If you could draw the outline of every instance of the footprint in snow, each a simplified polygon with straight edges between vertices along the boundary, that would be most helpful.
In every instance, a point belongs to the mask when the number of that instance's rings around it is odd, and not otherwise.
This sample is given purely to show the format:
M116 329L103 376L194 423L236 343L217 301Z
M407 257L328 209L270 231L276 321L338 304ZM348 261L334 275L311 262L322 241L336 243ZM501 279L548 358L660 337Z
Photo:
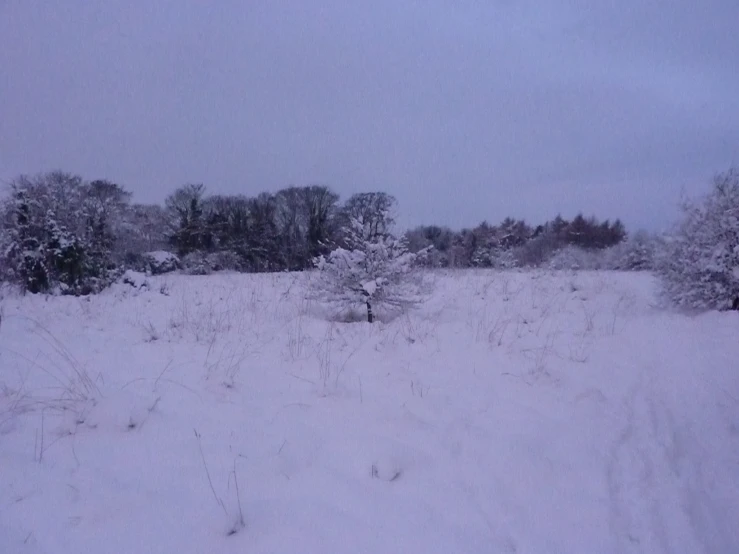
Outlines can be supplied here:
M403 470L400 463L396 460L391 458L383 458L373 463L371 467L371 478L387 482L393 482L398 480L403 474Z

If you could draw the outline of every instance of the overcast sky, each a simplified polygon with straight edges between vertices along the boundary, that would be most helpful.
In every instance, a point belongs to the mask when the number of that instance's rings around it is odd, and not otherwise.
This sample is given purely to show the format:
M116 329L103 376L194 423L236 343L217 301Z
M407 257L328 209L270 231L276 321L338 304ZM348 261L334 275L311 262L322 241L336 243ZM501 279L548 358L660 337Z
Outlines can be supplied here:
M631 227L661 228L673 218L680 194L703 192L712 174L739 163L739 0L217 0L0 0L0 179L59 168L91 178L107 178L127 186L139 201L159 201L180 184L203 181L211 192L254 194L294 184L328 184L344 197L357 191L384 190L398 197L401 224L442 223L458 228L511 215L537 222L561 213L569 217L579 210L605 218L621 217Z

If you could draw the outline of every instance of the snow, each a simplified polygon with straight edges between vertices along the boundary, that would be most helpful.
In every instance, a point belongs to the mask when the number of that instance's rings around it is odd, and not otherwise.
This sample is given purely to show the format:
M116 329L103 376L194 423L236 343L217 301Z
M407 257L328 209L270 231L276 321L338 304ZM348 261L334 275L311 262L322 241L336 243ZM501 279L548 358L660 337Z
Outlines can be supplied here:
M178 261L178 257L174 254L170 252L164 251L152 251L144 254L145 257L149 258L158 264L164 264L176 262Z
M365 281L361 283L361 289L371 298L376 292L378 288L378 279L373 279L371 280Z
M129 295L119 285L89 298L27 296L4 298L0 340L0 552L44 554L146 552L215 553L408 552L729 553L739 549L739 317L734 311L687 315L657 309L652 276L603 272L502 272L469 270L434 273L435 293L416 310L387 323L338 323L321 320L317 307L303 299L314 274L234 275L148 277L151 286Z
M120 280L122 283L127 284L135 288L139 289L148 286L148 279L146 274L132 270L126 270L121 277Z

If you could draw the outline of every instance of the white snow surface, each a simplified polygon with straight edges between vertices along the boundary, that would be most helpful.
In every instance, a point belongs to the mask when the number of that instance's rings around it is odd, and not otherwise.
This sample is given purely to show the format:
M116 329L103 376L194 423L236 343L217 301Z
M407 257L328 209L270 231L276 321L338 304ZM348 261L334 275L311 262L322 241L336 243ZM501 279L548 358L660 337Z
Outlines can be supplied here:
M5 298L0 336L0 553L163 553L731 553L739 551L739 313L680 314L655 307L655 284L649 274L453 271L435 273L436 289L427 304L388 323L332 323L319 318L320 309L303 300L311 274L182 276L150 277L151 287L133 294L122 284L90 298L25 296Z
M376 279L366 281L361 284L362 288L369 296L373 296L376 292L378 288L378 280Z
M138 289L148 286L148 279L146 274L129 269L125 271L119 280L120 282L134 287Z

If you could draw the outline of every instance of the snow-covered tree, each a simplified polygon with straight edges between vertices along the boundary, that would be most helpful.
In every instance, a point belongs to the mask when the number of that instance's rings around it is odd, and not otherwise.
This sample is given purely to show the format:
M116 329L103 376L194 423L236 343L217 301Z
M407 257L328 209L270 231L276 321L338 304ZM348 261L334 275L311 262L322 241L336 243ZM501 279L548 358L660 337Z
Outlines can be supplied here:
M739 296L739 169L732 169L715 177L713 190L700 201L685 202L683 206L683 218L672 234L668 236L657 258L656 271L662 280L664 292L669 300L679 306L699 309L726 308L734 304Z
M3 246L2 254L3 278L32 293L59 290L66 293L79 294L99 290L111 281L114 276L110 273L123 256L114 257L114 250L121 232L120 225L122 214L128 206L129 194L118 185L105 181L84 182L81 177L58 171L31 177L21 176L10 183L10 195L1 203Z
M312 298L343 309L361 306L366 306L368 322L373 323L376 308L396 313L423 301L425 292L423 278L417 268L416 261L427 254L427 249L417 253L408 252L406 238L396 238L389 235L377 236L372 240L365 240L363 222L354 220L347 241L349 248L337 248L327 255L316 258L315 263L319 272L312 284Z
M13 191L13 193L3 206L3 280L20 284L23 289L35 293L48 290L50 279L46 248L47 234L44 226L45 222L37 199L30 197L23 191Z

